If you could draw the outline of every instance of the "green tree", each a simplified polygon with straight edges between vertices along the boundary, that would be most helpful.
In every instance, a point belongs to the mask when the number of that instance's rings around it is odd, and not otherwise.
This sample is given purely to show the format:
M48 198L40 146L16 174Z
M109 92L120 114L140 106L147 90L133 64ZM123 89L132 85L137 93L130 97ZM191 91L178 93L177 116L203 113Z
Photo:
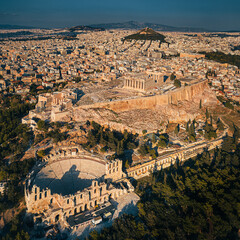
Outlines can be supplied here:
M177 79L174 80L174 85L176 88L180 88L181 86L181 82Z
M41 130L47 131L48 127L45 121L43 120L39 120L37 123L38 129Z
M206 113L205 111L206 119L210 118L209 117L209 113L207 107L206 109Z
M217 126L218 130L223 131L224 129L224 125L220 119L219 117L217 121Z

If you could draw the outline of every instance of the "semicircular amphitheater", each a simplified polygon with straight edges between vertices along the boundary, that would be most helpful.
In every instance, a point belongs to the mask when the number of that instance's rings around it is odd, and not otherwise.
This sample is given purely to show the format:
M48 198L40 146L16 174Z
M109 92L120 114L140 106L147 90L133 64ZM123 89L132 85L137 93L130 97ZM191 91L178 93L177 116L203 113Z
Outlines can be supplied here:
M134 189L129 181L123 177L122 166L122 161L117 159L112 161L108 161L100 156L91 154L76 147L72 148L71 147L54 150L44 159L42 163L38 164L29 175L26 181L25 188L25 198L28 212L32 214L35 224L40 221L46 224L53 224L61 220L65 224L67 224L67 218L78 213L93 209L98 205L107 202L112 198L115 199L124 194Z
M65 158L55 162L50 163L41 169L34 180L34 184L42 189L46 189L46 188L50 189L52 194L54 193L59 194L66 195L73 194L78 191L83 191L82 190L91 186L92 184L92 180L96 179L100 179L105 173L105 162L96 161L95 159L78 157L76 158Z

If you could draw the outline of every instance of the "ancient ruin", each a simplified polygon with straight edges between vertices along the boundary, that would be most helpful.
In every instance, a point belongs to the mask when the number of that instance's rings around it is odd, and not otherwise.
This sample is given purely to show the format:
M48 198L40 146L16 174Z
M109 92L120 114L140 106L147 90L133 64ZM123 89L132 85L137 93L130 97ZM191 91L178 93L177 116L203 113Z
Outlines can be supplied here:
M51 121L58 121L59 119L63 119L68 120L70 115L70 110L76 102L78 98L78 96L77 89L64 89L63 91L59 92L40 94L38 97L38 102L36 105L34 110L29 111L29 115L24 118L23 118L22 122L28 124L30 124L32 128L36 128L36 121L33 120L35 119L39 119Z
M159 87L163 85L164 83L169 82L170 78L169 76L159 72L149 71L147 71L143 73L136 73L131 75L124 78L124 88L131 89L139 91L147 92Z
M68 147L55 150L44 159L43 163L39 164L29 175L25 186L25 197L27 208L29 213L33 214L35 225L40 224L53 224L61 221L64 225L68 226L67 219L68 217L84 211L93 209L100 204L106 203L111 199L115 199L122 195L134 190L130 182L124 178L125 175L122 171L122 161L118 160L109 161L101 157L86 152L77 147L71 148Z

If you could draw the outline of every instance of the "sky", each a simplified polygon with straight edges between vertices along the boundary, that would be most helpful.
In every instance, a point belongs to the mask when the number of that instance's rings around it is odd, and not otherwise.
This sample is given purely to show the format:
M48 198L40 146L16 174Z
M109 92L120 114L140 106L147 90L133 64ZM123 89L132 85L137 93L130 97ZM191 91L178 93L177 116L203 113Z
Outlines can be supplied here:
M35 0L0 0L0 24L22 25L26 26L43 27L68 27L80 25L86 25L104 23L124 22L129 21L148 22L162 24L179 27L202 27L211 30L240 30L240 0L119 0L43 0L39 1Z

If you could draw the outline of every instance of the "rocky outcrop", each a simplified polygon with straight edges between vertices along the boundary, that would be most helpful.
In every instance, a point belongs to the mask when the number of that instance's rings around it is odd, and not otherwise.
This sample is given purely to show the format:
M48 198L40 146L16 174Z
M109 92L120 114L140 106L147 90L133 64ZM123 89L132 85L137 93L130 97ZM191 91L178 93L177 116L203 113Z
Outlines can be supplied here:
M168 122L176 122L187 121L196 118L199 114L199 104L201 99L203 106L216 104L217 100L214 94L208 86L207 80L202 82L198 83L191 86L187 86L176 90L168 94L145 97L139 97L134 99L120 100L112 102L106 102L84 105L74 108L72 118L76 121L80 121L93 120L102 125L107 125L113 129L121 131L126 130L134 132L141 133L143 129L148 129L149 131L153 131L161 129L164 131Z
M186 86L166 94L146 97L142 97L131 99L122 100L118 100L110 102L106 102L96 103L89 105L85 105L74 108L74 112L82 109L103 108L110 109L117 113L120 112L129 111L137 109L153 109L157 106L167 105L172 104L176 105L180 102L185 101L192 101L197 95L202 96L205 90L209 90L207 81L204 81L197 83L190 86Z

